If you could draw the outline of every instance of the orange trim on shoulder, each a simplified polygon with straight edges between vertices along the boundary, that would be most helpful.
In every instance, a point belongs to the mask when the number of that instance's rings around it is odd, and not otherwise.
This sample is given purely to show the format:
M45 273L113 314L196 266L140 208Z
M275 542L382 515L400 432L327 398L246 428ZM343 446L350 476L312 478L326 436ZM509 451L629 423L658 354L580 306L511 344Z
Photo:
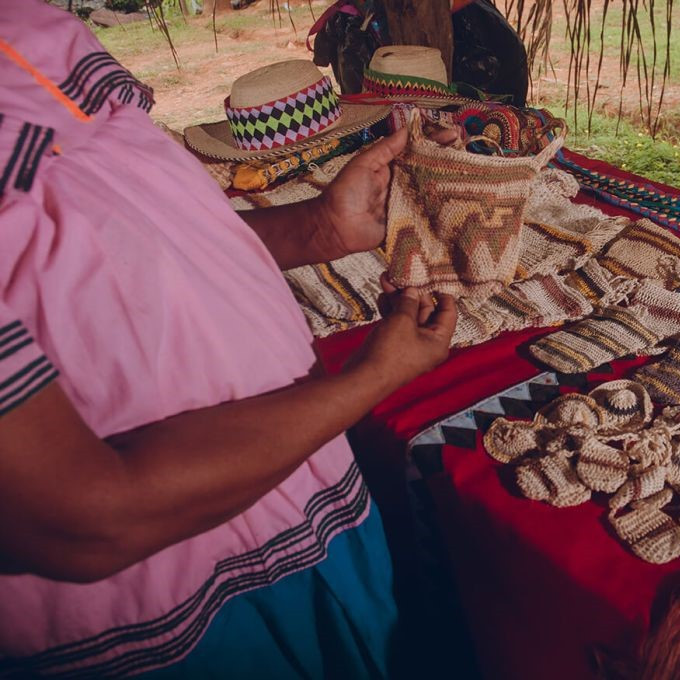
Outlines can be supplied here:
M49 79L36 68L4 40L0 39L0 52L3 53L18 66L27 72L35 79L38 84L46 90L75 117L82 122L90 122L93 118L85 113Z

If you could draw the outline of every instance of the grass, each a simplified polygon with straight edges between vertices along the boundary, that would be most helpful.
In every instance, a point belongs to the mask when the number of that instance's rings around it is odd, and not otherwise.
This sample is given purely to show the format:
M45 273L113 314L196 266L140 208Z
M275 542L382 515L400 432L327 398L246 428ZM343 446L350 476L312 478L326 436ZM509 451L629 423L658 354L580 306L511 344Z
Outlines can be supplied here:
M618 6L610 7L607 13L604 34L604 56L615 59L618 64L622 31L622 11ZM665 8L657 5L654 12L657 38L657 68L660 72L666 49L665 20ZM600 36L602 16L602 9L593 7L591 18L591 66L596 68L601 42ZM639 10L638 19L642 40L647 50L646 55L651 64L653 37L649 10L641 4ZM553 25L552 46L558 49L568 49L568 40L566 36L567 23L563 17L557 17ZM672 80L680 80L680 42L672 34L670 47L671 67L670 75ZM673 13L673 24L676 28L680 20L680 6L676 6ZM634 69L634 61L631 65L631 75Z
M170 55L166 39L159 31L151 28L149 22L139 22L106 28L94 27L94 32L107 49L115 56L124 63L126 56L137 56L156 49L167 48ZM181 57L181 48L198 43L213 44L214 40L211 17L207 15L185 21L182 16L177 14L166 18L172 40ZM250 13L232 12L216 17L215 29L217 33L233 37L264 26L279 26L279 18L272 19L267 8L258 9ZM309 9L305 7L294 7L290 12L293 22L299 24L296 20L309 17ZM238 44L239 51L257 51L261 46L254 41L250 45ZM287 13L282 11L282 25L290 21ZM223 43L219 49L225 50Z
M620 124L617 132L616 118L594 112L590 129L584 124L587 119L584 107L580 108L578 113L582 121L581 125L575 132L573 126L573 109L566 113L564 107L548 103L546 107L556 115L564 117L570 125L570 132L567 138L566 147L592 158L606 161L632 173L676 187L680 187L680 146L664 140L653 140L637 126L624 119Z
M578 125L574 124L574 106L570 103L569 111L565 111L566 82L548 88L534 105L546 108L568 120L571 130L567 140L567 147L591 157L606 161L629 171L680 188L680 109L677 105L678 95L669 101L668 85L676 87L680 82L680 40L672 35L670 47L670 75L656 140L652 140L643 124L639 106L636 60L636 54L632 57L625 90L624 117L619 123L617 117L620 93L619 56L622 28L622 12L618 3L612 3L608 12L602 41L600 36L602 11L594 2L591 17L591 68L590 87L594 87L600 44L604 42L604 61L600 81L601 86L589 130L585 98L577 109ZM554 63L566 67L569 61L569 47L564 16L557 16L553 25L551 56ZM655 73L655 92L658 96L666 47L665 24L665 8L657 5L654 16L657 36L657 61ZM645 46L648 66L651 70L653 35L648 6L641 3L638 16L641 36ZM674 9L673 24L680 25L680 6ZM581 95L586 98L585 74L581 76Z

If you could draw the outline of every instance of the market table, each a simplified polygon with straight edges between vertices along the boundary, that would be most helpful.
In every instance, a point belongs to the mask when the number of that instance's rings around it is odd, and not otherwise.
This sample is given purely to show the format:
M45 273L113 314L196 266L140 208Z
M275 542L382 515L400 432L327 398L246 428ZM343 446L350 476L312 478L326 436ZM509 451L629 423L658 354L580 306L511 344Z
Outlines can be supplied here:
M503 335L480 345L452 351L446 363L402 388L380 404L351 432L352 443L372 492L381 508L395 562L397 584L406 610L431 620L418 622L433 647L450 644L451 663L446 677L471 677L475 672L469 659L456 660L469 630L482 677L509 680L571 680L593 678L592 649L595 643L616 652L632 652L648 628L653 603L675 584L680 564L653 565L636 558L617 539L605 523L605 502L599 498L573 508L560 509L522 498L507 484L499 465L484 452L480 436L498 413L530 418L540 405L563 391L586 390L597 383L624 375L646 359L618 361L586 376L551 375L527 358L526 345L551 329L530 329ZM368 325L318 340L318 352L329 371L337 371L370 331ZM608 165L566 151L564 158L586 168L680 198L680 190L642 179ZM608 214L641 217L591 192L582 191L577 201L596 205ZM415 436L441 419L449 419L443 428L432 427L431 435ZM516 385L515 390L492 401L488 399ZM468 630L457 621L462 606ZM455 622L445 626L447 608Z

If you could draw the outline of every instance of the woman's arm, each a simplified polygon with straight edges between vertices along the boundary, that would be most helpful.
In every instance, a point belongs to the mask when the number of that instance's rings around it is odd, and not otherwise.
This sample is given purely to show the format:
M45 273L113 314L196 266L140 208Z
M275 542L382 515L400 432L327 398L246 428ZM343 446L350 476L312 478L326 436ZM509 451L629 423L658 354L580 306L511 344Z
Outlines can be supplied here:
M402 129L378 142L352 160L318 198L289 205L243 211L238 213L260 237L283 270L298 266L330 261L352 253L369 250L379 246L385 237L385 214L390 175L389 164L404 148L407 138L406 130Z
M393 294L396 311L377 327L352 365L343 374L310 380L269 394L184 413L104 442L99 440L82 421L60 388L54 383L0 420L0 567L7 572L27 571L58 579L85 582L102 579L174 543L207 530L238 514L283 480L321 445L338 435L400 385L444 360L457 317L453 300L446 295L426 324L417 322L421 304L413 289Z

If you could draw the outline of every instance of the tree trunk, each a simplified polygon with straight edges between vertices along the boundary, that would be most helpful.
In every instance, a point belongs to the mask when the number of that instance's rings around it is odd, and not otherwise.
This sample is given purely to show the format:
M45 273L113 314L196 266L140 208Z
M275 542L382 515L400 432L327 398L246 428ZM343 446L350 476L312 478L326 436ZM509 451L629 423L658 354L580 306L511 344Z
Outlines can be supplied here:
M388 27L392 44L415 45L420 45L438 48L441 52L450 82L451 76L453 52L453 36L450 6L450 0L383 0L387 17Z

